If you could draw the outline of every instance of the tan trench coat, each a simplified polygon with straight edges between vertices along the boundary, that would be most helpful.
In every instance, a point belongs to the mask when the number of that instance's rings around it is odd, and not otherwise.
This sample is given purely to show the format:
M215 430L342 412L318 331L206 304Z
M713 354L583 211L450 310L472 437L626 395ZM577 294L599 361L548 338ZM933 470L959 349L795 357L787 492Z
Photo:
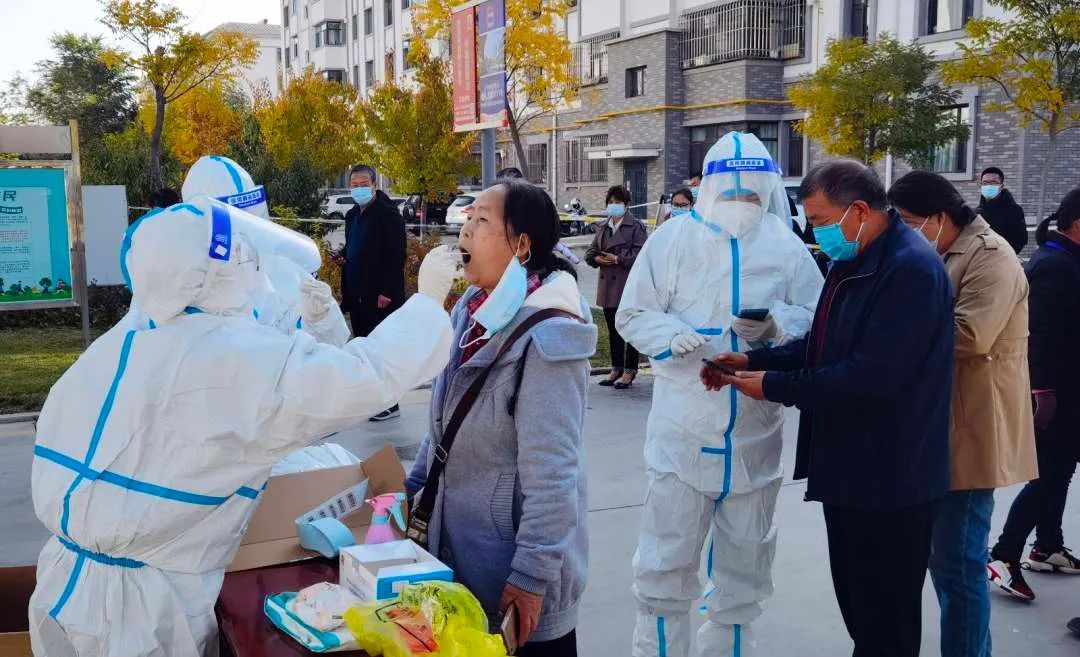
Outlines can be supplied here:
M1028 283L1020 262L1007 241L995 233L984 219L978 218L964 229L944 256L944 263L955 290L955 363L952 399L950 451L953 490L991 489L1028 481L1037 477L1037 471L1027 352L1028 344Z

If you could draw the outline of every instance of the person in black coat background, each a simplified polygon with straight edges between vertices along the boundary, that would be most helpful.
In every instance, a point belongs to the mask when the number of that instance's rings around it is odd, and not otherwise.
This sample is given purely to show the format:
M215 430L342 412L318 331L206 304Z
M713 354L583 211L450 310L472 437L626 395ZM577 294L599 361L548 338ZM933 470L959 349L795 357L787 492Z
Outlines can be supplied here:
M1023 577L1020 562L1029 535L1034 530L1037 537L1028 558L1030 570L1047 572L1080 572L1080 561L1064 547L1062 520L1069 484L1080 456L1080 334L1080 190L1079 186L1067 194L1056 212L1039 225L1037 236L1040 246L1025 267L1030 286L1029 309L1029 360L1040 479L1028 483L1014 501L1001 536L991 552L990 576L993 583L1014 596L1026 600L1033 600L1035 595ZM1051 222L1056 222L1056 231L1049 231Z
M354 337L366 337L387 317L405 303L406 228L403 218L394 203L376 185L376 173L374 168L366 165L356 165L350 173L351 194L356 204L345 216L346 237L344 266L342 270L342 309L349 313ZM397 417L399 409L396 405L371 419L380 421Z
M1005 177L1000 168L990 167L983 171L981 178L981 200L976 212L987 220L993 230L1007 240L1017 254L1021 252L1028 242L1027 224L1024 211L1004 185Z

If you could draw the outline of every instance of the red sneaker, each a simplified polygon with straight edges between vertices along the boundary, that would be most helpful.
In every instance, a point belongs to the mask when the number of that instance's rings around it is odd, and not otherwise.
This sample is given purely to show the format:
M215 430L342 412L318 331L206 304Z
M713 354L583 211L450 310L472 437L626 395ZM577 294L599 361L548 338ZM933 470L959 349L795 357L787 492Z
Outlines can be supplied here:
M1033 601L1036 595L1024 579L1021 568L1015 564L1011 564L1000 561L993 561L987 565L989 581L1014 597L1029 602Z
M1067 547L1054 552L1046 551L1035 545L1028 556L1029 561L1023 565L1031 571L1070 574L1080 574L1080 560L1075 557Z

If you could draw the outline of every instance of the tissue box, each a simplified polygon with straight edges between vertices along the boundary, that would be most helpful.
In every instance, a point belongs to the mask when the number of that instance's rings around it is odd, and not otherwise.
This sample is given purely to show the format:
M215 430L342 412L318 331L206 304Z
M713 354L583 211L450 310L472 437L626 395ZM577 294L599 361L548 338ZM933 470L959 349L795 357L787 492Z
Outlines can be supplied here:
M429 553L410 540L404 540L372 545L357 545L340 550L340 585L366 603L396 598L405 584L429 581L453 581L453 571Z

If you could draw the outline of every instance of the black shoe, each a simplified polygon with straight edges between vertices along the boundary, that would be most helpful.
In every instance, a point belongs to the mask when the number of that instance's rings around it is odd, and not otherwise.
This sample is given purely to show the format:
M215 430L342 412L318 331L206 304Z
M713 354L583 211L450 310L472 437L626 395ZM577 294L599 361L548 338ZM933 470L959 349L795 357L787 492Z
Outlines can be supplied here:
M617 373L613 370L609 375L610 378L604 379L597 384L603 387L611 387L616 386L616 382L622 375L621 371Z
M400 417L400 412L399 405L395 404L394 406L377 414L369 419L370 422L381 422Z
M621 380L614 383L613 386L616 390L625 390L631 388L636 377L636 372L631 375L631 376L629 381L625 382L621 381Z
M1074 618L1068 622L1067 627L1074 635L1080 636L1080 617Z

